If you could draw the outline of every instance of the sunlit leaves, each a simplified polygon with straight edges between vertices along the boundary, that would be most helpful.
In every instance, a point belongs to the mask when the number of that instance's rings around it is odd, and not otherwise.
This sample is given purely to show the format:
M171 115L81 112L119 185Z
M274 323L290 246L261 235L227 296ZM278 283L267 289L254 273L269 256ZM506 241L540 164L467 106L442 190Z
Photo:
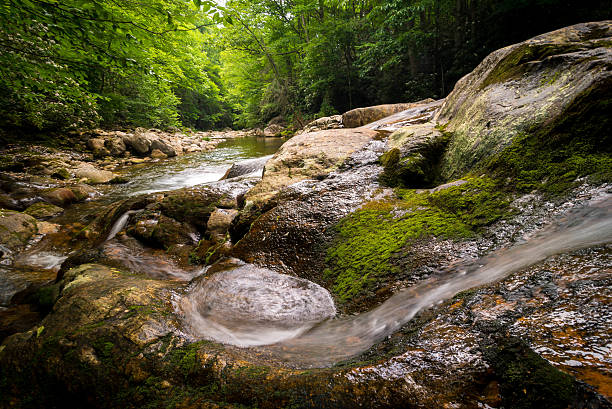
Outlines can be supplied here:
M0 89L5 90L0 97L1 110L13 108L8 125L32 125L40 128L56 126L83 125L78 119L83 98L88 98L87 108L101 112L105 123L112 125L116 122L143 124L174 124L178 116L177 106L180 102L174 94L181 88L213 100L220 99L218 86L213 83L216 67L203 51L202 46L207 37L206 27L216 24L221 17L219 12L212 20L206 12L213 9L214 2L205 0L199 0L190 8L185 0L150 0L146 2L103 0L3 0L0 9ZM69 114L67 120L50 121L43 108L59 98L67 108L62 115Z

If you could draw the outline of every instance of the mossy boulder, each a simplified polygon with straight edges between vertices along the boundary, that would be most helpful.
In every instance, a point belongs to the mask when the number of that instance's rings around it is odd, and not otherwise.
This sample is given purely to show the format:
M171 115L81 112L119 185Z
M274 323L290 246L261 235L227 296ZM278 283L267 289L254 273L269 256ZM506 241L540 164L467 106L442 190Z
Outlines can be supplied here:
M387 186L396 187L419 188L430 187L440 180L439 169L439 162L448 140L448 135L440 130L432 122L404 127L391 134L387 143L389 150L379 159L384 168L384 172L381 176L381 182Z
M33 235L37 233L37 223L35 218L27 214L4 209L0 209L0 243L12 251L15 251L20 249L31 239Z
M94 197L100 193L97 190L90 186L85 184L79 184L70 186L69 187L75 196L77 203Z
M45 220L61 214L64 210L63 208L56 206L50 203L43 202L39 202L32 205L23 212L33 217L40 220Z
M461 79L446 99L437 118L453 136L442 160L441 171L444 179L460 177L467 171L481 165L493 155L500 152L522 134L541 134L543 142L554 138L554 129L571 117L575 118L574 134L581 137L594 137L593 133L603 132L604 139L598 142L610 145L610 92L612 80L612 22L604 22L580 24L538 36L524 42L503 48L490 54L474 71ZM556 141L557 147L564 142ZM600 144L599 149L606 147Z
M198 240L198 234L197 230L188 224L179 222L162 214L159 210L147 209L137 214L131 219L126 231L132 236L153 247L167 249L176 244L196 244Z
M179 221L188 223L196 227L199 231L204 232L211 213L215 210L217 206L223 203L231 207L235 207L235 201L230 195L211 188L203 187L194 187L176 190L166 193L160 203L160 208L163 214L169 217Z
M66 168L62 167L55 170L51 175L51 177L62 180L67 180L71 178L72 176L68 170Z

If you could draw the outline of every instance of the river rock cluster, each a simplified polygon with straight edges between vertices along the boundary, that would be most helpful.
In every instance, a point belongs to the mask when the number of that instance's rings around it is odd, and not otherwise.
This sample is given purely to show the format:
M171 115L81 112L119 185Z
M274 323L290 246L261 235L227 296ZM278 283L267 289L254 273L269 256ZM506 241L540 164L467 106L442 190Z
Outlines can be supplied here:
M126 407L493 408L612 408L610 345L611 236L607 233L594 244L568 248L491 283L484 283L447 299L425 304L412 319L380 322L378 326L401 324L397 330L374 340L339 334L331 352L312 349L307 333L281 344L243 348L220 343L203 328L191 331L183 300L198 303L192 293L216 273L267 269L312 282L331 293L339 321L367 317L399 291L426 288L428 283L451 278L547 232L589 218L588 205L602 208L591 216L609 220L612 161L609 108L612 86L612 21L574 25L493 52L471 73L464 77L446 99L360 109L336 118L321 119L285 143L265 164L262 178L244 177L253 167L228 172L226 179L209 185L128 198L101 209L96 219L71 236L78 245L61 267L55 281L29 297L48 304L48 314L39 322L7 337L0 347L0 404L6 407L57 406ZM154 131L128 135L101 135L89 144L103 154L121 151L150 156L156 149L166 156L179 148ZM135 267L128 253L116 258L118 249L150 248L191 268L185 277L162 276ZM25 246L36 230L31 217L7 210L0 219L9 232L0 237L9 250ZM31 208L28 213L46 217L55 209ZM206 319L211 309L194 308Z

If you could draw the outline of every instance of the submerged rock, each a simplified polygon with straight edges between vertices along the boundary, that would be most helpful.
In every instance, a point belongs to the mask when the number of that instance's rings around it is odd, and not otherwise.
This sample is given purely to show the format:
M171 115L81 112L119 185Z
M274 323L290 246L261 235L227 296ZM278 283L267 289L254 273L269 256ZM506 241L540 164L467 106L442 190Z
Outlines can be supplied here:
M58 206L63 207L67 206L72 203L76 201L77 199L74 193L71 189L62 187L60 188L50 189L42 193L42 197L51 203Z
M49 203L39 202L27 208L24 213L28 214L36 218L41 220L45 220L53 217L63 213L64 209Z

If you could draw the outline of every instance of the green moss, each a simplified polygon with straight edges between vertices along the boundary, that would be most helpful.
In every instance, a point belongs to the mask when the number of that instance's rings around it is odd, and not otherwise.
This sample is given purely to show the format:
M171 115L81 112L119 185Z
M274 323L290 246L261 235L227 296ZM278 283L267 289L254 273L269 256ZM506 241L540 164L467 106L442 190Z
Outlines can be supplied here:
M394 148L382 155L379 162L384 166L384 170L380 178L381 183L387 186L398 187L396 186L407 187L421 187L430 185L432 183L435 173L429 171L429 164L426 158L419 153L416 153L404 158L400 158L400 149Z
M440 172L439 165L441 156L445 149L450 138L451 134L445 132L443 128L440 127L436 129L440 133L438 137L432 138L429 142L425 143L403 156L400 148L394 148L386 152L379 158L379 163L385 168L379 180L383 185L392 187L415 188L432 187L440 180ZM396 138L395 143L403 144L408 143L412 139L413 134L408 127L405 131L400 130L393 134L390 138Z
M498 344L485 349L485 357L492 366L499 381L503 407L519 409L541 408L554 409L563 409L571 406L577 393L576 387L572 377L558 370L528 347L523 341L516 338L502 339Z
M529 63L535 61L540 61L550 56L567 53L579 50L581 46L579 44L575 45L562 44L534 44L524 43L514 49L498 63L481 84L481 90L492 84L504 82L521 77L525 73L529 71L530 67Z
M612 156L606 152L599 152L587 141L576 138L556 149L548 149L540 144L539 139L530 135L524 134L516 138L512 146L504 151L489 162L488 167L499 175L511 178L511 182L518 191L540 190L553 194L560 194L577 185L579 177L589 175L594 179L605 181L612 180Z
M340 302L346 302L364 294L377 282L393 278L402 268L394 263L403 249L419 238L430 236L457 239L473 236L481 228L508 214L508 195L500 190L497 182L485 177L472 177L462 184L431 193L418 193L414 190L397 190L398 200L371 202L358 211L344 218L337 226L337 234L334 242L327 252L327 261L329 268L325 270L324 277L331 285Z

